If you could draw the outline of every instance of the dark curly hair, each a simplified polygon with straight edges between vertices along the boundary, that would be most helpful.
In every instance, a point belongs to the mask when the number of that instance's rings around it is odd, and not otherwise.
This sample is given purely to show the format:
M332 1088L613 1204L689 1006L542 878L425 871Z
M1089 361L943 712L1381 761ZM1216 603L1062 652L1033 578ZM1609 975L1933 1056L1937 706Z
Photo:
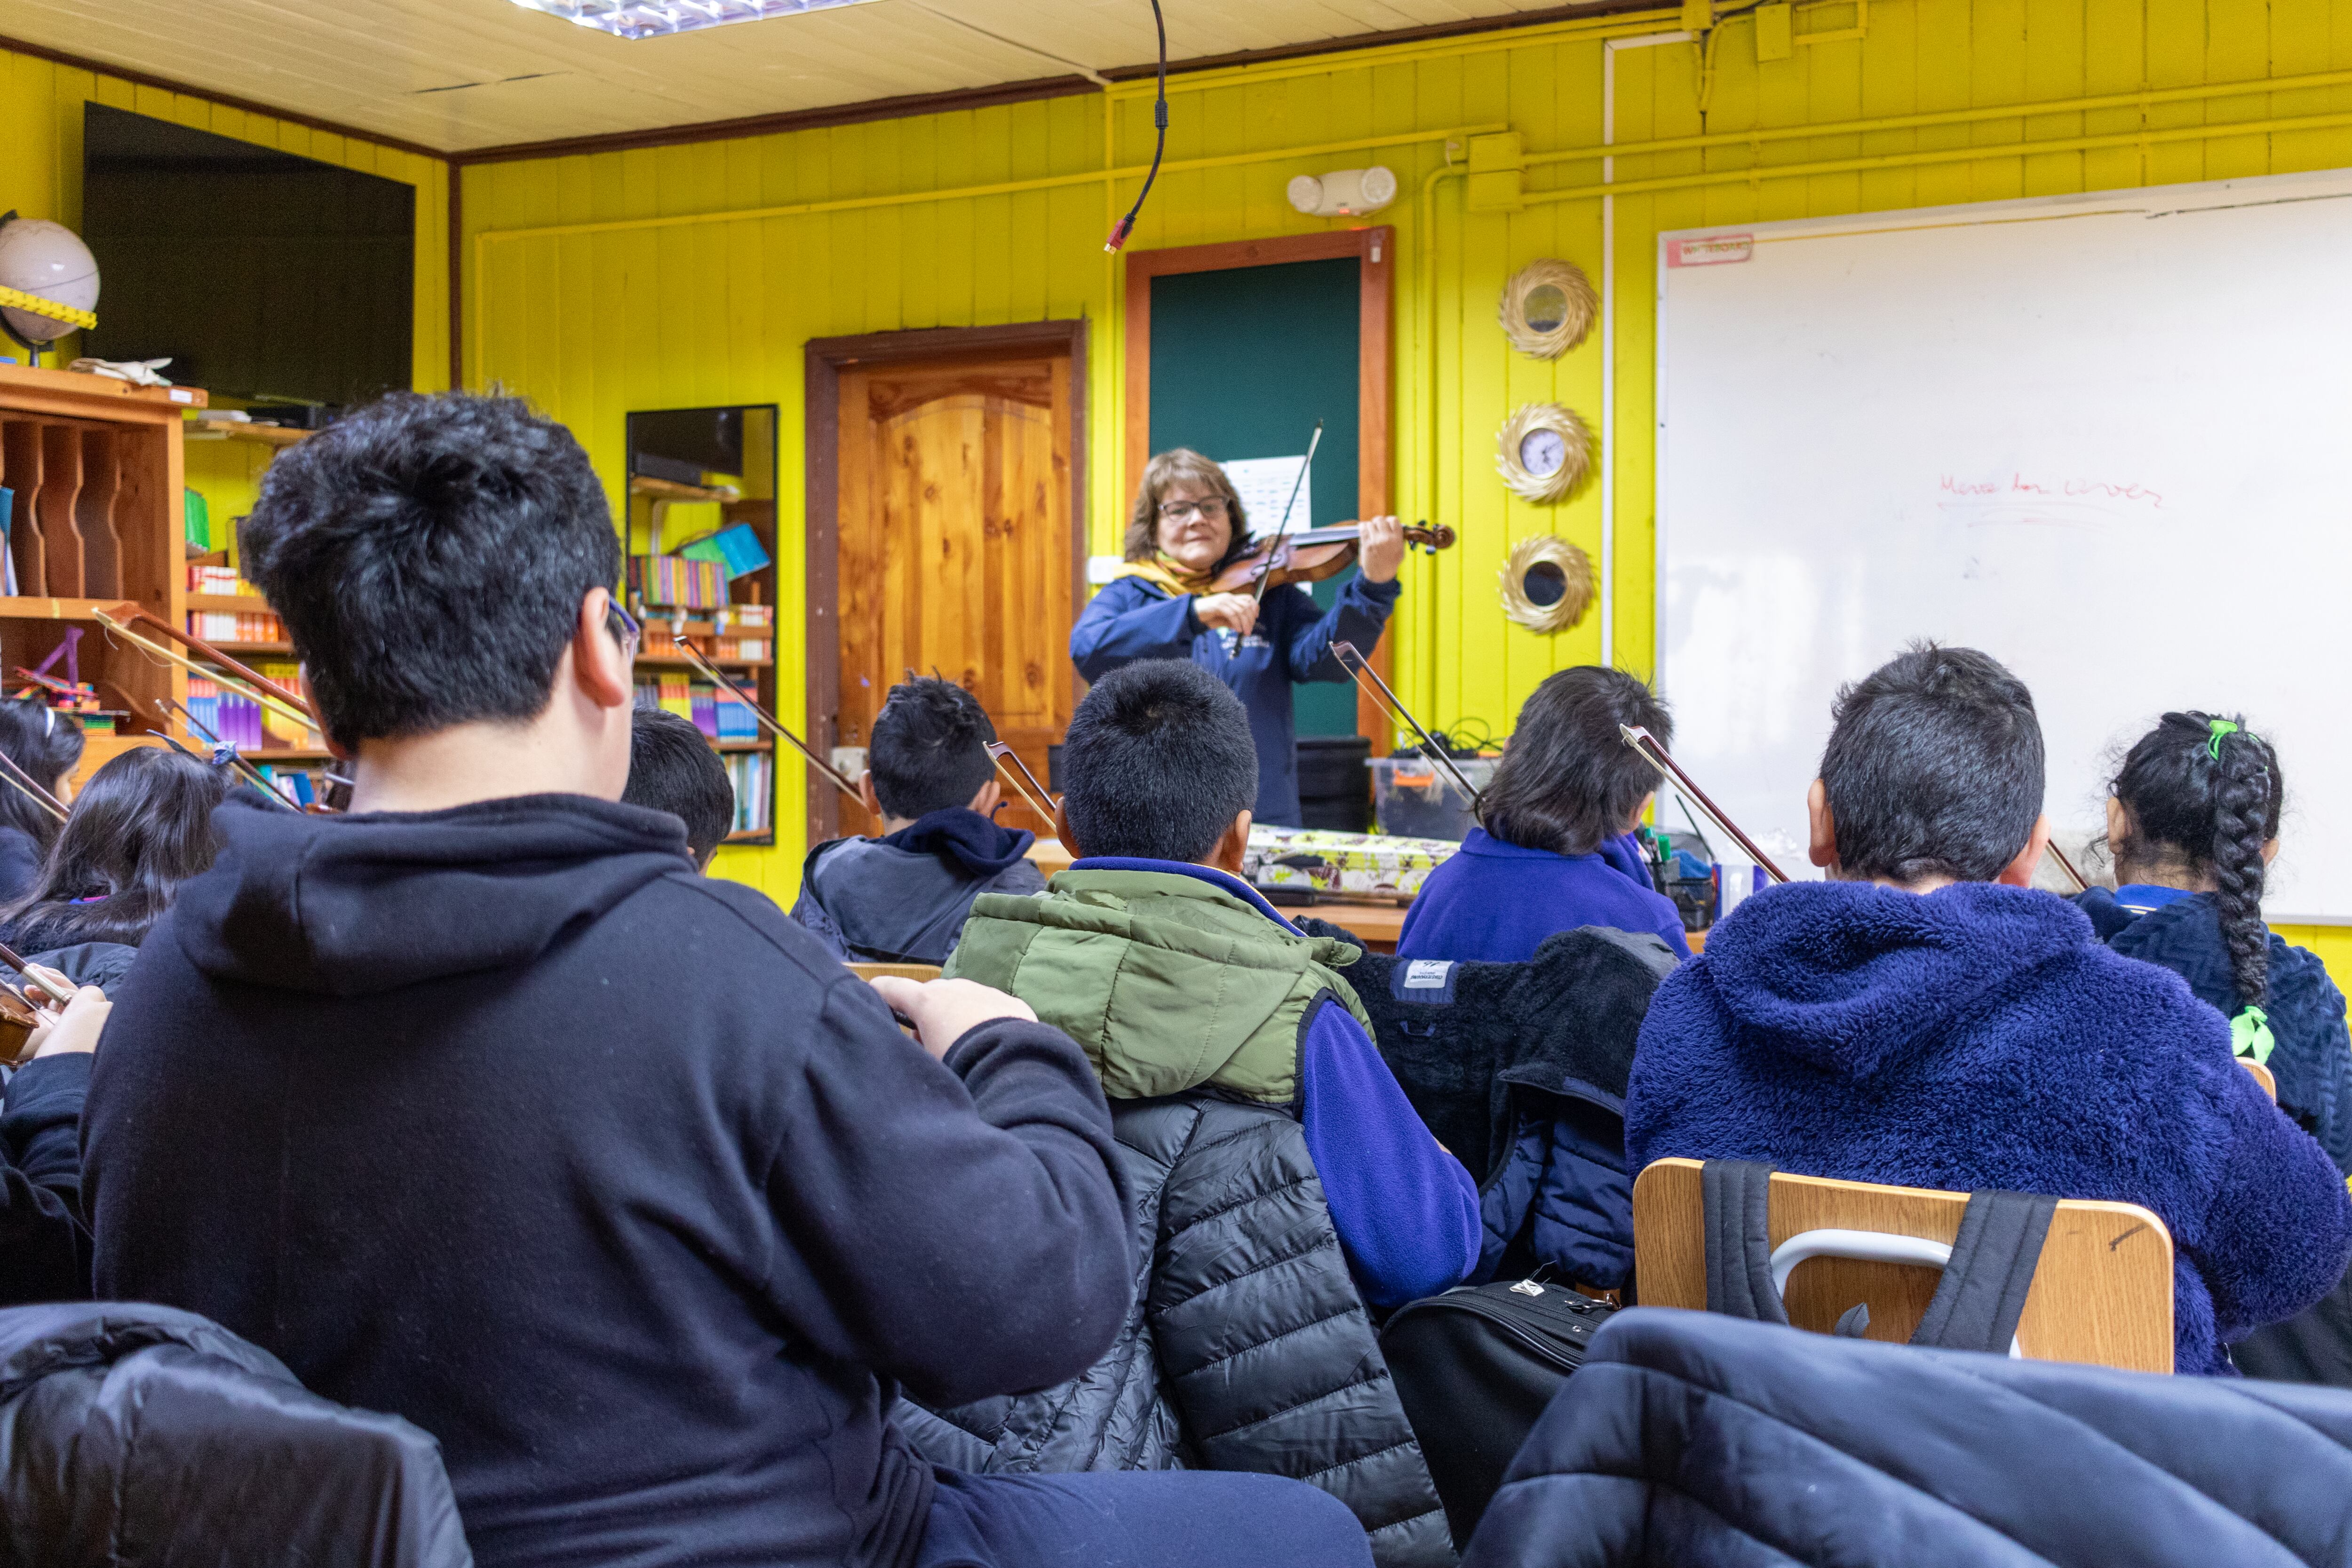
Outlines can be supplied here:
M867 760L876 795L887 815L914 820L933 812L965 806L994 774L994 761L985 748L998 737L978 698L963 688L942 678L910 675L907 680L892 687L873 725Z
M514 398L394 394L360 410L281 456L266 473L257 505L239 528L242 568L285 622L329 736L348 748L366 739L423 735L471 721L528 721L543 710L587 592L616 584L621 553L604 489L572 434Z
M2266 870L2263 849L2278 834L2284 799L2283 771L2271 743L2244 727L2243 720L2191 710L2165 713L2156 727L2132 746L2109 787L2127 818L2125 840L2110 846L2120 880L2131 880L2125 868L2149 869L2173 866L2190 878L2210 876L2215 885L2221 929L2242 1005L2263 1006L2267 996L2269 934L2260 911Z

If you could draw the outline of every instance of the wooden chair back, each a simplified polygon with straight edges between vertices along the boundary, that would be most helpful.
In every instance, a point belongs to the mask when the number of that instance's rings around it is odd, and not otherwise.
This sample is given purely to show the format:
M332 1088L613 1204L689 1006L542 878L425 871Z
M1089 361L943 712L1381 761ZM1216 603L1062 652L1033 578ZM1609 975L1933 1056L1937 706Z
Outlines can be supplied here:
M867 980L887 976L905 978L919 982L927 982L940 978L943 970L938 965L914 963L850 963L845 965L859 977Z
M2138 1371L2170 1372L2174 1366L2173 1248L2168 1229L2155 1213L2130 1204L2068 1199L2057 1205L2016 1332L2020 1353L2028 1358L2084 1363ZM1767 1229L1773 1247L1808 1230L1849 1229L1916 1237L1948 1245L1955 1239L1969 1194L1775 1173L1770 1181ZM1646 1166L1634 1185L1635 1276L1641 1304L1703 1310L1706 1304L1706 1263L1700 1162L1668 1158ZM1857 1301L1870 1307L1866 1338L1902 1342L1916 1331L1941 1278L1935 1267L1816 1256L1799 1264L1789 1277L1784 1303L1793 1325L1825 1333Z
M2250 1073L2273 1103L2277 1101L2277 1091L2275 1077L2267 1067L2249 1057L2241 1057L2234 1059Z

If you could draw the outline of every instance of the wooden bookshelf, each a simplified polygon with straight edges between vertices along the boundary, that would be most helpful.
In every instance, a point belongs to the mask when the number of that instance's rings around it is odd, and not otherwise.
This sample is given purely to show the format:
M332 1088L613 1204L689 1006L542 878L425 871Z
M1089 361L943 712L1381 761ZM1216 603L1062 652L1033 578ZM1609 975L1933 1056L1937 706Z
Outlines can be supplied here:
M640 445L641 421L661 422L689 415L730 414L740 419L744 470L740 485L693 485L632 471L627 479L627 512L623 530L625 554L677 553L684 540L666 536L663 520L671 502L716 505L721 528L748 523L759 536L772 564L729 581L730 598L742 605L763 605L768 624L751 627L708 609L674 610L644 605L630 595L630 608L647 627L669 627L708 651L718 638L765 640L772 657L756 659L710 658L769 715L776 710L777 573L773 561L780 552L775 485L781 422L774 405L732 405L730 409L678 410L628 415L624 450L660 452L659 444ZM710 741L711 746L731 764L754 755L766 755L766 829L732 833L723 841L733 846L775 844L776 802L782 764L776 742L764 736L755 739ZM707 681L691 661L675 653L642 653L635 665L640 680L685 673L698 685Z
M185 438L194 440L229 439L263 444L277 447L290 446L307 438L316 432L273 426L217 420L187 420Z
M131 601L173 626L184 626L184 410L206 406L207 395L196 387L137 387L113 378L29 366L0 365L0 485L13 493L7 554L22 593L0 597L0 671L13 687L16 668L36 667L79 628L79 679L98 685L104 707L131 709L114 734L91 733L75 783L131 746L162 743L161 697L185 700L185 674L102 632L96 612Z

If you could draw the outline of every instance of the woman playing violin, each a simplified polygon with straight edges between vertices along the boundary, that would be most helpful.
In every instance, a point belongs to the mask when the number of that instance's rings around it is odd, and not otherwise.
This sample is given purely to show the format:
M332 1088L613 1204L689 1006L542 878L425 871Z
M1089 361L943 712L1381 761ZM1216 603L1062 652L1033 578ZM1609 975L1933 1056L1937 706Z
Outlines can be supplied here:
M1350 678L1329 651L1334 641L1347 640L1370 652L1402 592L1396 577L1407 546L1397 518L1367 519L1360 526L1357 574L1346 583L1328 613L1297 585L1269 586L1260 599L1245 582L1238 592L1213 592L1213 584L1252 546L1243 504L1222 468L1199 452L1178 447L1150 458L1135 500L1126 540L1124 568L1086 607L1071 632L1070 651L1080 675L1091 681L1132 660L1188 658L1220 675L1248 711L1260 766L1255 820L1294 826L1300 824L1291 685L1307 681L1345 682Z

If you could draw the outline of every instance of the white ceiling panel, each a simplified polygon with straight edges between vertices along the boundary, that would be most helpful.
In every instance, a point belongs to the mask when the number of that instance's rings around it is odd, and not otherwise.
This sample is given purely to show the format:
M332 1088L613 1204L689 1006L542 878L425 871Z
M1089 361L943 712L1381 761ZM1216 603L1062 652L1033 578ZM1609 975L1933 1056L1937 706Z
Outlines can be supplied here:
M502 0L0 0L0 34L54 50L446 152L656 129L955 90L1135 65L1151 59L1155 42L1149 0L880 0L659 38L628 41ZM1366 32L1510 15L1532 6L1499 0L1164 0L1171 59L1318 43Z

